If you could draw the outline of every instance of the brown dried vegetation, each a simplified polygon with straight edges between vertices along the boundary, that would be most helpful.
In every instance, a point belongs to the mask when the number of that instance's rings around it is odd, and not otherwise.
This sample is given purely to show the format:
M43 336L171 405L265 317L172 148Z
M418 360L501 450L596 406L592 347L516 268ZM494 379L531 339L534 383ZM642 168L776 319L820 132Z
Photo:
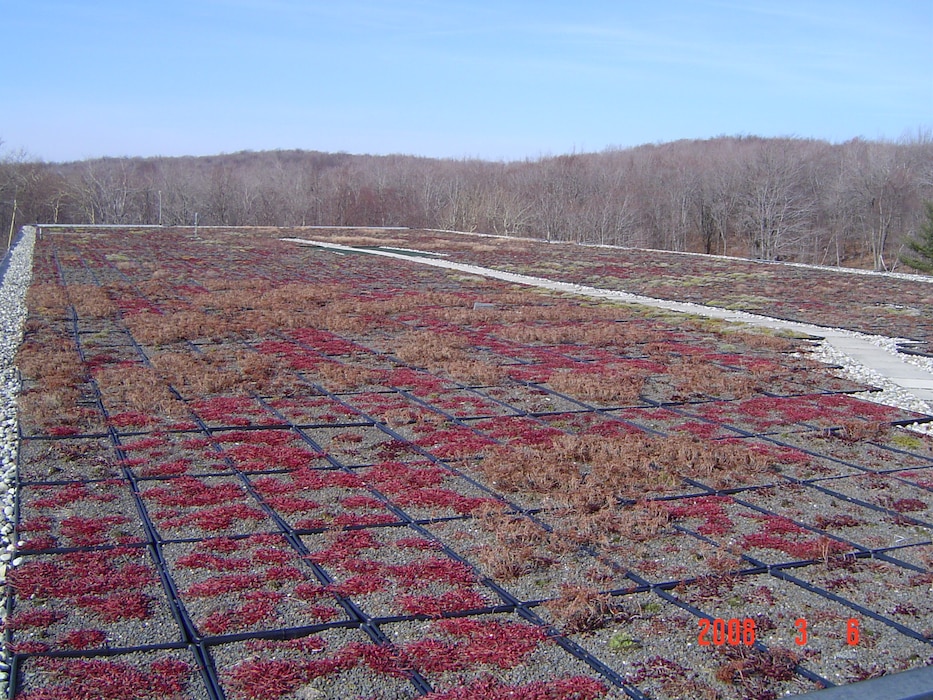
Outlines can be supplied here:
M17 399L17 405L19 421L25 433L40 429L44 432L48 432L53 428L65 426L77 428L86 412L78 406L79 392L74 389L64 389L56 391L44 391L37 389L29 389L20 394Z
M554 535L524 516L508 514L494 508L488 508L479 514L474 521L482 530L493 534L496 544L479 546L470 553L480 563L485 573L499 580L510 581L531 573L548 568L556 561L551 554L557 554L566 549L565 545L557 541Z
M231 335L234 329L233 325L220 316L210 315L200 311L185 310L161 314L144 312L127 316L124 322L137 341L143 344L154 346L166 345L185 340L220 339Z
M780 336L764 331L728 331L721 334L740 343L747 348L779 353L791 353L800 350L804 341Z
M461 383L472 386L493 385L499 384L505 376L505 370L500 366L482 360L465 359L451 361L444 364L443 369L452 379Z
M236 356L236 363L247 387L253 390L263 389L267 391L276 384L276 379L280 371L279 363L272 357L255 352L239 350Z
M323 384L332 391L352 391L376 382L378 377L375 372L336 362L327 362L317 364L313 372L318 375Z
M631 324L618 321L623 312L617 307L607 308L565 304L563 305L526 307L503 314L506 318L502 319L513 323L498 326L495 332L497 336L517 343L551 345L576 344L594 347L614 347L620 349L661 339L665 336L645 323ZM525 317L527 307L530 316L538 322L533 324Z
M290 309L299 312L322 308L333 303L337 300L345 298L350 290L345 285L335 284L326 285L296 282L291 282L266 291L257 297L255 289L252 294L252 298L246 301L238 298L238 304L246 303L247 308L274 310Z
M683 477L702 478L718 486L741 483L767 468L769 459L739 443L705 442L691 436L656 437L636 434L622 436L562 435L546 446L501 446L493 449L478 467L494 485L508 492L527 491L548 496L554 502L579 507L582 501L593 511L620 498L639 499L652 492L661 492L680 486Z
M74 343L68 338L53 335L40 341L31 338L22 343L16 357L16 365L26 380L38 383L43 390L54 391L64 388L74 388L83 381L84 369Z
M669 366L668 371L674 387L673 400L685 400L708 397L743 399L758 393L761 385L742 373L729 372L711 363L703 357L688 356L679 358Z
M23 390L17 400L20 421L25 428L36 427L47 429L57 426L77 426L84 412L80 407L81 387L85 382L84 369L74 343L68 338L48 332L33 335L23 342L18 350L15 363L24 380Z
M610 368L600 368L599 371L559 370L553 373L547 383L559 392L581 400L608 403L632 403L638 401L649 375L647 372L629 369L623 370L614 370Z
M68 299L80 318L109 318L117 315L117 308L104 289L99 286L91 284L76 284L67 286Z
M461 360L469 358L465 350L470 346L466 339L452 333L438 333L431 331L411 331L404 334L397 342L395 349L395 354L406 363L431 369L453 360Z
M567 635L596 630L604 626L613 613L610 596L591 587L569 584L561 584L561 595L543 604L562 633Z
M876 441L883 442L890 438L893 428L890 423L878 421L870 421L855 419L848 419L840 422L838 428L831 431L831 435L847 442L855 443Z
M62 285L44 283L46 284L35 284L29 287L26 294L26 304L31 313L51 317L59 317L64 316L68 306L68 298Z
M500 366L471 357L471 343L468 338L452 333L439 333L431 331L409 331L398 340L394 353L403 361L414 366L423 367L432 372L445 373L456 381L471 385L498 384L506 374Z
M74 344L68 338L52 335L40 341L33 338L25 341L18 350L16 364L24 379L24 390L17 400L23 424L49 427L58 424L76 424L82 412L77 405L81 397L81 386L85 380L83 366Z
M239 373L224 368L224 360L207 355L188 352L162 352L153 355L151 361L160 376L182 394L190 398L197 398L207 394L214 394L241 388L244 380Z
M136 411L171 418L187 417L189 413L185 405L172 394L153 369L140 365L125 365L101 368L94 374L105 406L110 413L117 413L127 411Z

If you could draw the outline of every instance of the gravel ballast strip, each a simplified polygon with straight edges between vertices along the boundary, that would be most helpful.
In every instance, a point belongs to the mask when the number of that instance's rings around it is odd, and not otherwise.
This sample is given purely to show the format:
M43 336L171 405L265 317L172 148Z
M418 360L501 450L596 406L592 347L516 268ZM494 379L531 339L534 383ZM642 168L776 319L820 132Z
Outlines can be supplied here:
M876 346L889 353L902 359L926 372L933 372L933 359L921 357L901 355L897 347L911 341L901 338L892 338L781 320L747 312L723 309L694 303L676 302L640 295L502 271L489 268L446 261L407 256L382 250L377 251L367 250L369 254L415 261L419 263L553 290L630 303L641 304L671 311L689 313L715 318L823 337L830 333L836 337L843 336ZM879 393L857 395L874 402L929 414L932 410L928 403L890 379L869 368L854 361L833 345L832 338L826 338L815 355L816 359L841 366L841 373L845 378L877 385L883 390ZM284 241L341 251L361 252L354 248L337 244L298 238L285 238Z
M13 362L22 339L23 326L26 318L25 294L32 278L32 259L36 234L35 228L26 226L23 230L19 241L9 254L8 265L0 287L0 506L3 512L3 518L0 525L0 584L3 588L3 599L0 603L0 614L6 617L6 576L9 563L15 563L14 520L14 509L18 432L16 410L16 397L19 391L19 378ZM8 657L4 654L0 661L0 695L5 697L9 675Z

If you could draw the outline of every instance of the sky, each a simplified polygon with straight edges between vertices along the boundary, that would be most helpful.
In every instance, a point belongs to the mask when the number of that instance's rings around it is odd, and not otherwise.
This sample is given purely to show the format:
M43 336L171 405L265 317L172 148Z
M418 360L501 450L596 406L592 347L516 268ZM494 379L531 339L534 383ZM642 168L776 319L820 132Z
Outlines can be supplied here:
M927 0L271 0L0 0L0 21L6 45L0 71L0 154L22 153L51 163L105 156L181 156L283 149L496 160L519 160L722 135L789 136L843 142L853 138L893 140L933 130L933 2Z

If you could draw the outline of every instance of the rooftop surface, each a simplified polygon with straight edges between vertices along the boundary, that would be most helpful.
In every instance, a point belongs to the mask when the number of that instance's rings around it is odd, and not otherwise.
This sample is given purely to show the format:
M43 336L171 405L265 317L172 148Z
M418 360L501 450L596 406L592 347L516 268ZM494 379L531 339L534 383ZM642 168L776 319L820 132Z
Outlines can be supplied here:
M854 395L868 388L807 357L814 340L666 310L538 288L417 262L426 253L451 261L606 289L716 305L792 320L929 343L933 288L925 282L671 254L584 248L421 231L189 229L44 229L36 244L24 338L17 361L22 378L16 524L20 546L7 578L6 642L15 697L288 698L348 697L769 698L810 691L933 664L933 438L902 427L930 416L866 401ZM350 247L332 251L282 240L298 236ZM381 245L401 254L392 258L366 252Z

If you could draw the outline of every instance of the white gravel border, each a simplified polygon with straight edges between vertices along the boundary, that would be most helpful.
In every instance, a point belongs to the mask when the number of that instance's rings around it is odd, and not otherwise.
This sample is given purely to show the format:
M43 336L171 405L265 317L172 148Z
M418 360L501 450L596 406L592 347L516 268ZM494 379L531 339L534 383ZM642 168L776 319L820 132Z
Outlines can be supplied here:
M18 431L16 401L20 388L19 375L13 362L22 340L24 322L26 317L25 294L32 278L32 262L36 233L35 227L26 226L19 241L11 252L9 264L0 287L0 505L3 515L0 526L0 607L0 618L6 619L6 574L9 565L19 563L15 556L16 544L13 540L14 530L14 502L16 490L16 457L18 446ZM0 658L0 696L6 697L9 677L9 659L4 649Z

